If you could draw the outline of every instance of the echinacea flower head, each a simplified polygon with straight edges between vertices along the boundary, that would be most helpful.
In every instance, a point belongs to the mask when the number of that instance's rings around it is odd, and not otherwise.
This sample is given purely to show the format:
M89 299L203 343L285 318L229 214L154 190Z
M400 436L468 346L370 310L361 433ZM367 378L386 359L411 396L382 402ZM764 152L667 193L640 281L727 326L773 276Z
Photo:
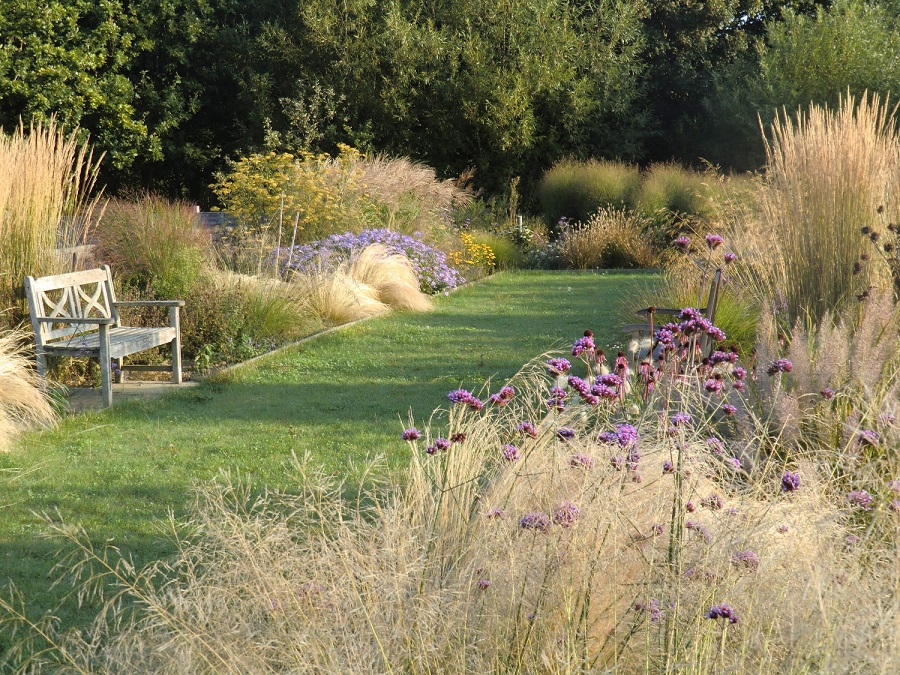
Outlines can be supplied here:
M569 527L573 525L581 515L581 510L577 505L570 501L564 501L553 508L553 522L563 527Z
M866 511L870 510L873 500L872 496L866 490L854 490L847 494L847 499L851 505L859 507Z
M788 373L792 371L794 365L787 358L780 358L775 360L774 360L767 370L768 375L773 376L778 373Z
M709 249L713 249L717 248L724 243L724 238L717 234L707 234L705 238L706 243Z
M799 474L786 470L783 474L781 480L781 490L784 492L793 492L800 489L801 481Z
M421 432L417 429L413 427L404 430L401 435L402 440L408 441L412 441L417 440L421 437Z
M551 374L558 375L564 374L571 369L571 364L566 358L551 358L545 364L548 370Z
M746 550L744 551L739 551L732 555L731 560L732 565L745 568L754 571L758 569L760 562L759 556L751 550Z
M513 462L519 460L521 456L520 450L515 445L509 444L504 444L501 449L504 457L507 461Z
M551 524L551 519L547 514L539 511L533 511L522 516L519 523L521 529L530 530L534 530L542 532L548 532Z
M727 620L729 624L734 624L738 623L739 619L733 608L726 603L720 603L720 604L712 606L706 614L706 618L713 620L716 620L720 618Z

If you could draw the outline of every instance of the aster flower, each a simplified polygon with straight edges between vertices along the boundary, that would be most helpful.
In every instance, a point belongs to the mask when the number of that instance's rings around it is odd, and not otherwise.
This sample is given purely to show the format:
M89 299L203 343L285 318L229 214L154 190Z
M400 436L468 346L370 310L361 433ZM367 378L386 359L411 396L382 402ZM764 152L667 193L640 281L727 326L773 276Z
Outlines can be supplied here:
M566 427L562 427L557 430L557 435L560 440L567 441L574 439L576 435L575 431L573 429Z
M724 239L720 235L716 234L707 234L705 238L706 243L709 249L714 249L724 243Z
M517 425L516 430L526 436L533 438L537 438L538 434L537 430L533 424L527 421L523 421Z
M847 494L847 499L851 505L859 507L866 511L870 510L873 499L871 495L866 490L854 490Z
M581 514L581 510L577 505L570 501L564 501L553 508L553 522L563 527L569 527L577 521Z
M738 623L739 619L737 615L731 606L725 603L720 603L720 604L712 606L705 616L709 619L714 620L721 618L727 620L729 624L734 624Z
M747 550L743 551L740 551L732 555L731 560L732 565L755 571L759 568L760 560L757 554L751 550Z
M537 511L533 511L522 516L519 523L521 529L530 530L536 530L542 532L549 532L551 521L549 516L545 513Z
M781 490L784 492L793 492L800 489L801 481L799 474L785 470L781 479Z
M404 430L401 435L402 440L409 441L413 441L419 439L421 436L421 432L417 429L413 427Z
M771 376L781 372L788 373L792 371L793 365L787 358L780 358L775 360L774 360L767 370L767 374Z
M571 364L566 358L551 358L545 364L548 370L551 374L558 375L564 374L570 370Z
M504 457L507 461L513 462L519 460L521 456L519 449L515 446L510 444L504 444L501 449Z
M574 453L569 459L569 465L573 467L580 468L589 469L593 468L595 461L593 457L583 453Z

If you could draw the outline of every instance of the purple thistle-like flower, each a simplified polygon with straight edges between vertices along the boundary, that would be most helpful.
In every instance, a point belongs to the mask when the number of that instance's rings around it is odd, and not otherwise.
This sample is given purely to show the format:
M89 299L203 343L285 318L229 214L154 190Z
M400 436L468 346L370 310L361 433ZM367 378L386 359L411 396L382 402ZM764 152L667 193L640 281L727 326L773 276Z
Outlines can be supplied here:
M724 240L720 235L716 234L707 234L705 238L706 244L710 249L714 249L723 244Z
M504 444L501 449L504 457L507 461L513 462L519 460L521 456L520 450L515 445L509 444Z
M577 505L570 501L564 501L553 508L553 522L563 527L569 527L573 525L581 515L581 510Z
M690 513L692 513L697 510L696 509L696 505L692 502L694 501L688 501L685 506L686 511Z
M707 392L712 393L721 394L723 383L721 379L710 378L705 381L704 387Z
M728 416L732 416L736 413L737 409L736 407L730 404L725 403L721 407L722 411Z
M618 391L603 384L595 384L591 389L591 394L601 399L608 400L616 400L619 396Z
M615 456L610 459L612 467L618 471L624 470L625 465L625 459L620 456Z
M537 438L538 434L537 430L533 424L527 421L523 421L517 425L516 430L526 436L533 438Z
M683 251L688 251L690 247L690 239L686 236L680 236L673 241L673 245L677 248Z
M537 511L533 511L522 516L519 523L521 529L541 531L545 533L549 531L551 523L550 517L545 513Z
M577 433L572 429L567 427L560 427L557 432L557 436L560 440L567 441L574 439Z
M674 414L669 418L673 426L677 427L684 426L690 423L692 420L691 416L685 412L679 412Z
M637 444L639 438L639 434L636 428L632 425L623 423L618 425L616 431L617 442L622 448L627 448Z
M866 490L854 490L847 494L847 499L851 505L857 506L866 511L870 510L873 499L871 495Z
M727 620L729 624L734 624L738 623L739 619L737 615L731 606L725 603L720 603L720 604L712 606L705 616L709 619L714 620L721 618Z
M726 252L723 257L726 264L731 264L737 257L736 253L730 252Z
M744 380L747 375L747 371L742 367L738 366L733 369L731 373L732 377L738 380Z
M491 580L482 578L478 580L477 585L478 589L484 591L488 589L491 585Z
M706 439L706 442L712 452L717 455L722 455L725 451L725 446L722 440L715 437L710 437Z
M873 430L867 429L860 429L857 434L857 443L861 446L868 446L873 447L877 445L879 440L879 434Z
M835 395L835 391L829 387L827 387L821 390L820 394L825 400L829 400L833 399Z
M448 393L448 399L453 403L468 404L474 397L472 393L464 389L458 389Z
M551 358L545 364L548 370L551 374L558 375L564 374L570 370L571 364L566 358Z
M767 370L767 374L771 376L781 372L788 373L792 371L794 365L787 358L780 358L775 360L774 360Z
M731 560L732 565L739 567L743 567L755 571L759 568L760 560L757 554L751 550L744 550L736 553L732 555Z
M584 336L575 340L571 352L573 356L579 356L586 352L591 353L595 351L595 344L593 338L590 336Z
M799 474L785 470L781 479L781 490L784 492L793 492L800 489L801 481Z
M589 469L593 468L595 461L592 456L582 453L574 453L569 459L569 465L573 467L580 468Z
M731 457L726 460L726 464L727 463L735 469L742 469L742 463L740 459L736 457Z
M505 517L505 512L502 508L498 507L493 507L485 514L487 518L491 520L502 519Z
M401 439L407 441L412 441L417 440L421 437L421 433L418 429L414 428L415 427L406 429L402 432Z
M742 391L743 390L745 386L745 382L741 380L735 380L732 384L733 388L738 391Z
M672 462L667 460L663 462L663 474L673 474L675 470Z
M511 386L505 386L500 389L499 394L504 400L508 400L512 399L515 395L515 389Z

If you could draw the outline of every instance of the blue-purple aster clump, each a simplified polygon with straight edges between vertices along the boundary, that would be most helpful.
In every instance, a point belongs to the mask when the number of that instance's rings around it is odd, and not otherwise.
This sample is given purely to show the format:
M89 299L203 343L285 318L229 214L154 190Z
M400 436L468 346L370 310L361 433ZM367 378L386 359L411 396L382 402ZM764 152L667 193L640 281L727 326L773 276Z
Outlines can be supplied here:
M581 510L577 505L570 501L564 501L553 508L553 522L563 527L569 527L575 524L581 515Z
M739 619L733 608L729 605L725 603L720 603L720 604L712 606L706 615L706 618L713 620L720 619L718 618L726 619L730 624L734 624L738 623Z
M533 511L522 516L519 522L520 529L530 530L534 530L542 532L548 532L550 528L551 522L550 516L545 513L538 511Z
M333 269L370 245L381 244L389 251L404 255L408 258L419 281L420 288L424 293L431 294L453 290L466 281L461 274L448 264L446 256L443 252L426 244L417 236L404 235L385 228L364 230L358 234L349 233L337 234L300 246L288 247L274 251L273 257L284 265L282 272L292 271L302 273L311 272L324 268Z
M793 492L800 489L801 481L799 474L797 473L786 470L783 474L781 480L781 490L784 492Z

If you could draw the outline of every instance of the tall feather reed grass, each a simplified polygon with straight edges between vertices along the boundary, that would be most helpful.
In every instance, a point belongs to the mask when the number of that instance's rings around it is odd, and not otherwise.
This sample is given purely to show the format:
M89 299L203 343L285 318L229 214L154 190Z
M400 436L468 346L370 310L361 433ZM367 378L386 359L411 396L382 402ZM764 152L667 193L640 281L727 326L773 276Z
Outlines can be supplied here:
M25 427L36 424L50 424L57 418L57 414L50 401L46 380L38 376L31 366L31 358L24 346L28 336L20 331L0 331L0 451L7 450L15 435Z
M803 478L798 488L785 492L777 453L763 453L746 469L729 468L708 442L715 416L697 415L705 405L692 385L675 380L664 397L680 406L624 413L617 405L546 411L547 388L560 382L545 374L541 358L512 379L513 397L478 414L462 404L435 411L422 438L409 444L410 467L401 486L371 484L372 466L356 471L357 499L345 499L349 486L317 469L306 457L294 462L292 494L257 494L227 477L202 491L180 539L180 555L172 563L136 570L112 551L95 551L74 528L54 527L73 552L60 566L88 594L107 602L92 632L52 636L52 649L39 641L25 643L25 667L53 666L83 672L522 672L799 672L893 672L900 664L896 626L900 585L897 539L872 536L868 522L877 517L897 534L898 516L885 510L866 516L833 496L828 476L811 460L790 464ZM626 413L640 435L632 470L622 470L624 446L604 436ZM679 408L696 416L672 430L668 415ZM724 602L732 609L734 622L707 616ZM14 602L3 601L11 621L25 618ZM522 433L521 420L533 421L534 431ZM560 429L571 429L571 440L562 440Z
M86 243L91 222L98 206L99 194L94 194L100 158L95 158L89 146L78 141L76 133L68 134L52 119L42 124L21 125L10 135L0 133L0 308L15 308L7 316L7 323L15 324L24 317L23 296L20 291L25 275L39 276L66 271L72 258L57 255L56 250Z
M569 268L580 269L603 268L651 268L658 264L659 256L650 240L647 230L651 222L638 214L610 207L598 209L583 225L567 228L556 242L560 253Z
M872 286L889 285L886 270L866 265L860 274L854 274L854 266L868 246L860 231L865 225L880 230L879 207L896 203L900 168L900 146L893 109L876 95L859 97L845 96L834 110L814 104L792 117L784 110L773 123L771 140L766 142L767 160L765 179L760 194L759 221L746 223L738 236L746 264L742 282L779 309L788 328L798 318L808 315L815 324L827 313L837 317L853 310L857 296Z
M391 309L404 309L421 312L429 311L432 307L430 299L420 291L417 276L405 255L392 253L379 244L369 245L350 260L334 268L322 267L310 273L293 275L291 281L309 301L310 308L323 319L337 325L387 312Z

